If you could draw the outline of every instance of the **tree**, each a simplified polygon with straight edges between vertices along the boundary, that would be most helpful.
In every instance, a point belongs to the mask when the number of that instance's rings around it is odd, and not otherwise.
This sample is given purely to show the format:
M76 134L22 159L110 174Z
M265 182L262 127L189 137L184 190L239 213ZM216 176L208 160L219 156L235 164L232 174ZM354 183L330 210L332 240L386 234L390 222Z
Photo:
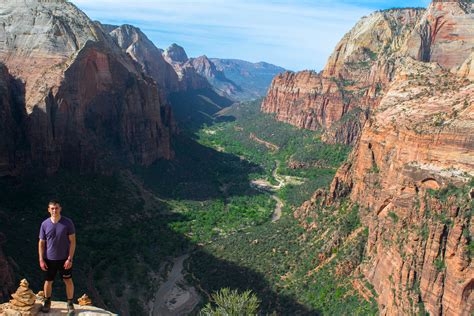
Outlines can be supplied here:
M260 302L256 295L249 290L239 294L237 290L232 290L228 288L224 288L211 295L211 300L213 304L209 303L200 311L200 316L229 316L252 315L258 315L258 310Z

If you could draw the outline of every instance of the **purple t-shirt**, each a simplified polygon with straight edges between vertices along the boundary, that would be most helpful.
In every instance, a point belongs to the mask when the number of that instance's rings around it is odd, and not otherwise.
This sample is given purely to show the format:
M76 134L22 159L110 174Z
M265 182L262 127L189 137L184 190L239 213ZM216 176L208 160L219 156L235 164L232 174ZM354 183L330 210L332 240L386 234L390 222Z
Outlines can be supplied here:
M52 260L63 260L68 258L69 254L69 245L70 247L69 235L75 234L75 228L73 222L68 218L61 216L60 220L55 225L50 218L46 219L41 225L40 230L39 239L46 241L45 259Z

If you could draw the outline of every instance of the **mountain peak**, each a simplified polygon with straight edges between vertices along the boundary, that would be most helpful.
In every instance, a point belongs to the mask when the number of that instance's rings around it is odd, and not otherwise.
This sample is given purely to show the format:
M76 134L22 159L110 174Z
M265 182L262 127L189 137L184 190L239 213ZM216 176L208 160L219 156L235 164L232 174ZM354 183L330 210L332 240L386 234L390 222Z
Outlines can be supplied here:
M188 57L183 47L180 46L175 43L172 44L172 45L165 50L164 55L166 59L172 62L185 63L188 59Z

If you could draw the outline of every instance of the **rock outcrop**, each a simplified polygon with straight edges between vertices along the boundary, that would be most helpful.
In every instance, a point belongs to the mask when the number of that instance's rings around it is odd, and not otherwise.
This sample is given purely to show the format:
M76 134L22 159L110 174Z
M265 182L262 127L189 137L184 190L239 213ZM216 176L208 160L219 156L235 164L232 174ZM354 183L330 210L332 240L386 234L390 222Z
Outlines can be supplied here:
M263 112L276 113L276 119L287 122L298 127L315 130L321 128L331 130L324 138L328 142L354 143L364 122L364 116L350 115L351 112L367 111L376 107L393 76L394 70L394 62L392 58L398 53L409 36L414 27L422 17L424 11L419 9L394 9L374 13L367 17L362 18L351 31L344 36L329 59L326 66L322 72L304 71L296 73L287 72L276 76L263 103L261 108ZM346 124L340 124L335 131L333 124L343 119Z
M239 95L243 92L241 88L233 82L227 78L223 72L217 69L213 62L204 55L196 58L189 59L189 63L191 64L198 74L207 79L217 93L223 96L228 97L232 99L239 99Z
M425 310L432 315L470 315L474 310L474 263L472 259L472 242L474 235L474 223L472 215L472 201L469 192L474 184L474 162L472 155L474 148L474 84L433 63L424 63L405 58L399 60L396 65L398 70L391 85L377 109L365 124L360 138L348 161L338 171L327 194L319 191L294 214L302 220L313 214L313 210L321 204L333 205L346 198L359 206L361 221L369 230L364 262L354 271L354 277L364 277L374 288L381 315L412 314ZM361 293L370 291L359 284Z
M155 46L139 28L129 25L124 25L117 27L108 25L103 27L114 39L119 46L135 61L140 65L143 72L155 80L159 87L164 89L167 93L176 92L181 89L178 76L172 66L163 59L161 50Z
M0 176L12 174L16 174L25 167L28 160L28 152L25 147L27 146L26 139L23 128L26 118L26 112L22 98L23 92L23 84L14 78L9 74L8 70L4 65L0 63Z
M448 1L436 0L431 3L422 19L416 27L405 46L406 53L415 59L427 62L436 62L446 69L454 69L462 64L471 54L474 47L474 19L472 9L472 2L464 0L454 0Z
M181 86L180 91L186 91L212 88L208 81L196 71L189 59L184 49L180 46L176 44L173 44L163 52L163 56L166 61L173 67L178 76Z
M14 278L12 269L10 264L8 260L3 252L2 247L6 239L5 235L0 232L0 302L8 301L10 292L14 287Z
M302 128L315 129L323 128L326 132L323 138L328 142L354 143L365 120L362 115L359 120L349 114L350 122L344 117L353 110L358 108L364 111L375 109L393 79L395 59L402 56L410 56L415 59L427 62L436 62L445 69L461 73L468 78L472 78L472 52L474 45L474 20L470 1L434 1L427 10L415 9L395 9L380 11L362 19L339 43L321 73L300 72L295 74L289 73L275 77L267 96L262 105L262 112L276 113L276 118ZM333 125L341 119L345 124Z
M332 213L340 205L348 202L359 207L359 217L368 234L364 257L352 273L354 287L364 298L377 300L381 315L401 315L427 312L431 315L471 315L474 311L474 266L472 249L474 237L473 207L471 194L474 184L474 85L472 81L472 59L474 20L469 1L434 1L425 12L418 10L393 10L376 13L362 20L340 43L321 74L305 72L277 77L262 107L299 126L313 128L314 121L327 130L324 136L332 140L353 142L355 147L348 160L337 172L328 191L319 190L293 214L306 229L314 229L322 209ZM337 78L356 78L345 86L353 88L362 81L368 88L365 98L352 98L335 107L336 102L327 101L328 93L323 92L319 102L312 103L307 101L311 86L324 86L323 79L333 76ZM387 19L380 14L391 16L392 27L402 20L409 21L404 28L392 33L377 23ZM362 125L348 124L343 115L344 111L358 117ZM370 71L361 70L372 55L374 59L369 63ZM361 109L355 112L351 105L354 99ZM355 133L338 133L338 127ZM355 62L359 65L353 69L348 66ZM290 104L287 108L277 104ZM327 104L331 110L322 107Z
M29 146L28 154L34 167L52 174L62 167L68 167L84 171L98 171L110 168L110 160L147 165L160 158L170 159L173 155L170 145L170 136L173 132L173 122L170 109L164 99L164 92L157 87L153 80L143 74L138 64L132 61L101 28L70 2L29 0L23 1L5 0L0 9L0 59L8 68L11 74L24 88L24 94L14 97L21 100L27 116L23 127Z

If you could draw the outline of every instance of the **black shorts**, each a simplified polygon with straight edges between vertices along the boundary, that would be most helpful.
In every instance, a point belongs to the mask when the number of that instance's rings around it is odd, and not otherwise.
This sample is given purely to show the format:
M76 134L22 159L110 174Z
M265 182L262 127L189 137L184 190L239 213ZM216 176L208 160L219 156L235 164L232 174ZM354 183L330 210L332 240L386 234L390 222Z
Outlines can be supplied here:
M72 278L72 267L69 269L64 269L64 265L66 261L66 259L62 260L51 260L45 259L48 269L44 273L44 277L45 281L54 281L54 280L58 271L63 279L68 279Z

